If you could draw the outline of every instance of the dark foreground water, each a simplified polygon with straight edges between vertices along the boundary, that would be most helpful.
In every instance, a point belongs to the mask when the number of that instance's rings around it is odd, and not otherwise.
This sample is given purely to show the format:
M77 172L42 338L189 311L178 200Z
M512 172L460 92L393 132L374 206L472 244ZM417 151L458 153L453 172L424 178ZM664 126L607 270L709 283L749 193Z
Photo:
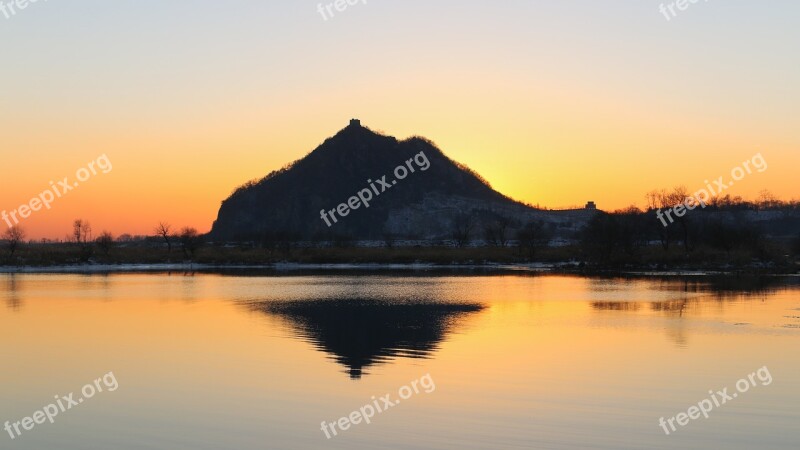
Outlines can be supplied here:
M0 275L0 427L0 449L464 449L657 448L796 449L800 444L800 290L797 279L654 278L612 279L531 275L442 276L374 275L242 276L212 274L38 275Z

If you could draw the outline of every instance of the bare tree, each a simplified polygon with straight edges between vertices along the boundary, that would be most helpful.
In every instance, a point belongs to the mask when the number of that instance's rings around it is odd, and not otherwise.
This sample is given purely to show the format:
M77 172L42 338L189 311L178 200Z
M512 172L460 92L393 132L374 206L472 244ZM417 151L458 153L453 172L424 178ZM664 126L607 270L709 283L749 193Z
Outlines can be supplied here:
M502 247L506 247L508 243L508 231L511 224L511 220L506 217L502 217L497 220L497 228L498 232L497 234L500 246Z
M501 217L493 221L489 222L484 225L484 240L491 245L499 247L506 247L508 240L508 230L511 221L507 218Z
M165 222L160 222L155 229L155 233L163 238L168 247L168 252L171 253L171 244L170 235L171 225Z
M96 244L104 253L107 256L113 247L115 243L114 237L111 233L107 231L103 231L100 236L96 240Z
M73 230L72 237L76 243L80 243L83 235L83 220L79 219L76 219L73 223Z
M532 221L527 224L517 232L517 237L520 253L524 248L528 253L528 258L532 259L538 249L547 247L550 241L552 234L541 221Z
M17 225L9 228L4 232L2 237L5 242L6 248L9 250L11 258L12 257L23 241L25 237L25 232L21 227Z
M81 219L76 219L73 223L73 230L72 237L80 249L80 259L83 263L89 261L94 251L92 245L90 244L91 234L91 226L88 221Z
M759 194L757 201L757 205L758 209L763 210L779 207L781 206L781 201L774 195L770 191L766 190L762 190Z
M682 227L684 248L688 252L690 248L689 244L690 224L686 216L687 211L685 206L688 202L689 196L687 189L683 186L679 186L670 191L664 189L652 191L646 195L648 210L652 211L657 210L670 210L680 205L683 210L679 217L677 213L668 215L670 222L666 225L662 227L658 227L658 233L662 246L665 251L669 249L673 234L670 225L673 221L677 221Z
M195 228L188 227L184 227L179 234L179 240L185 256L190 258L194 258L196 252L203 242L201 237Z
M675 212L676 220L680 225L683 232L683 236L684 250L688 253L691 249L689 236L690 234L690 222L684 206L683 215L682 213L679 217L677 212ZM685 186L679 186L674 188L669 197L669 202L675 207L688 204L689 194Z
M464 247L469 243L474 225L474 217L470 214L459 214L453 221L453 229L452 236L454 244L458 247Z
M83 243L84 244L88 242L91 238L91 226L89 222L81 219L76 219L73 224L73 232L72 236L75 240L75 242L79 244Z

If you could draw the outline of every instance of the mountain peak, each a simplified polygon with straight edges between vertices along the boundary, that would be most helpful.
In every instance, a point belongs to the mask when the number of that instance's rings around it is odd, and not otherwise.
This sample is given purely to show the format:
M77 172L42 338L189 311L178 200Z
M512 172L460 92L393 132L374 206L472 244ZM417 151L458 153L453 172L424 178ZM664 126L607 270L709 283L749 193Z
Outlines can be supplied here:
M386 147L396 145L396 139L374 131L364 126L359 119L351 119L349 125L340 130L333 136L325 141L325 143L316 150L321 150L335 148L339 150L363 151L377 147Z

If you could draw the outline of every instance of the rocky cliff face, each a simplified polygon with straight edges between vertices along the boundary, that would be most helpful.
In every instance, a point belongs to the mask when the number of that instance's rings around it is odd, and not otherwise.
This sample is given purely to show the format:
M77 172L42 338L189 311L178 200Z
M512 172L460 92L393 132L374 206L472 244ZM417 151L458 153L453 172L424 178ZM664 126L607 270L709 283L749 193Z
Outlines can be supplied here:
M297 239L327 239L336 236L359 240L382 239L389 235L401 239L450 239L459 228L478 234L482 226L498 220L509 223L509 232L533 219L549 223L554 230L570 231L586 222L589 215L582 212L567 214L537 210L512 200L494 190L478 174L450 159L428 140L416 137L401 141L389 136L380 135L355 122L329 139L304 158L260 180L242 186L223 202L209 236L216 241L259 240L271 235L290 235Z

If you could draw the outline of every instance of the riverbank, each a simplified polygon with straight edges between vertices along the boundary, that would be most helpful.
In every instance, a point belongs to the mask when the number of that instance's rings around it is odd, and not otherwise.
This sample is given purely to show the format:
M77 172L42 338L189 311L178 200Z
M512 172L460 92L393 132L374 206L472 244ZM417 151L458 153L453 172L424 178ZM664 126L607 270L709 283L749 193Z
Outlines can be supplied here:
M112 248L107 253L94 251L88 255L85 248L67 244L26 245L13 255L0 257L0 273L60 273L149 272L222 270L272 270L281 271L304 270L436 270L541 271L590 274L595 273L728 273L791 274L800 273L800 259L776 251L754 254L750 252L720 252L701 248L688 253L676 248L665 251L660 248L648 248L633 254L618 254L601 260L585 254L576 246L543 248L531 255L511 247L482 247L460 248L449 247L349 248L310 248L273 250L260 248L210 246L199 249L193 254L174 249L137 246Z

